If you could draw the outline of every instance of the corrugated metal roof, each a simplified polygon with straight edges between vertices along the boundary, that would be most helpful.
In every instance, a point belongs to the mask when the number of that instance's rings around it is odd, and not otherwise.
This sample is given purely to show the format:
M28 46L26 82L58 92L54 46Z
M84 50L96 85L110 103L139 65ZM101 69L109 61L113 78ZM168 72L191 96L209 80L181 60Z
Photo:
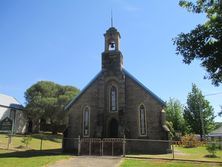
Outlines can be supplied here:
M217 135L222 136L222 126L220 127L219 128L215 130L210 133L209 132L209 136L219 136Z
M3 107L13 108L18 109L22 109L23 107L17 100L17 99L11 96L10 96L3 94L0 93L0 106Z

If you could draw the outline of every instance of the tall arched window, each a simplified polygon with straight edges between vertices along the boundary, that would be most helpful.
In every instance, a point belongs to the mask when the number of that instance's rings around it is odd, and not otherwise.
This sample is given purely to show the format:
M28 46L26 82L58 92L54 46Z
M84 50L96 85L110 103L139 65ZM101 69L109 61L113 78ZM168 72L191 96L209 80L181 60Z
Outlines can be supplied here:
M145 107L142 103L139 107L139 131L141 136L146 135L147 131L146 126L146 112Z
M89 137L90 131L90 110L88 106L86 106L85 108L84 106L83 113L83 136L88 137Z
M117 111L117 102L118 104L117 97L117 88L114 86L112 86L110 90L110 111Z

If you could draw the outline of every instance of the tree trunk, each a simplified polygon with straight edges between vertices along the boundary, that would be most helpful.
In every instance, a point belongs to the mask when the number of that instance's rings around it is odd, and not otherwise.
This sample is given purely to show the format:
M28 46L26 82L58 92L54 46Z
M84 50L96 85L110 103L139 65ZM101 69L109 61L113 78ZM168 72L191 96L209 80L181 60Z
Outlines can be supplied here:
M39 133L40 129L40 123L39 119L33 119L32 122L32 132L35 133Z

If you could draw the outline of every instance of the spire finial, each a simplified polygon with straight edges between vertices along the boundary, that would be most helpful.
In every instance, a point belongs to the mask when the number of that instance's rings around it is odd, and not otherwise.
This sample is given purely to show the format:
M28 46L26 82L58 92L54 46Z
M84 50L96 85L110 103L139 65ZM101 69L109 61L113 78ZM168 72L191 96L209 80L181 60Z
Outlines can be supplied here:
M113 13L111 8L111 27L113 27Z

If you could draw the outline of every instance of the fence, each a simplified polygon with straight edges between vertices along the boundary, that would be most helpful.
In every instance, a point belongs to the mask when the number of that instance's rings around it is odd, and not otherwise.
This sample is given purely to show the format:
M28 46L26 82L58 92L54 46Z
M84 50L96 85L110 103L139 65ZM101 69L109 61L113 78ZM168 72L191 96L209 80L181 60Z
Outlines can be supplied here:
M115 138L82 138L63 138L63 145L64 151L68 151L77 155L92 155L103 156L105 155L116 156L116 155L125 157L142 158L154 158L169 159L173 159L201 161L215 161L222 162L222 150L218 150L215 158L209 158L211 154L207 151L206 146L211 142L199 142L198 147L192 148L185 148L183 144L185 144L178 141L160 140L137 139ZM221 142L217 142L218 145L222 144Z
M162 154L171 153L173 149L174 145L173 146L172 141L164 140L155 140L139 139L135 139L117 138L83 138L77 137L79 138L63 138L63 146L64 152L69 152L74 153L78 155L102 155L100 156L107 155L122 155L124 156L128 154Z
M199 147L191 148L185 148L183 144L178 141L158 140L138 139L116 138L77 138L62 138L62 135L36 134L26 136L24 135L14 135L0 134L0 148L5 149L9 149L17 151L34 150L51 150L52 152L56 151L56 153L68 150L61 150L63 149L69 148L72 154L81 155L91 155L104 156L108 155L113 156L134 157L139 158L152 158L171 159L194 160L211 161L215 161L222 162L222 150L218 150L216 154L218 156L215 158L210 158L208 157L210 153L206 150L206 146L210 143L208 142L200 142ZM217 144L222 146L222 142L220 140Z
M18 135L4 134L0 134L0 148L3 149L8 149L17 151L32 150L61 150L62 146L62 135L58 135L42 134L23 135Z

